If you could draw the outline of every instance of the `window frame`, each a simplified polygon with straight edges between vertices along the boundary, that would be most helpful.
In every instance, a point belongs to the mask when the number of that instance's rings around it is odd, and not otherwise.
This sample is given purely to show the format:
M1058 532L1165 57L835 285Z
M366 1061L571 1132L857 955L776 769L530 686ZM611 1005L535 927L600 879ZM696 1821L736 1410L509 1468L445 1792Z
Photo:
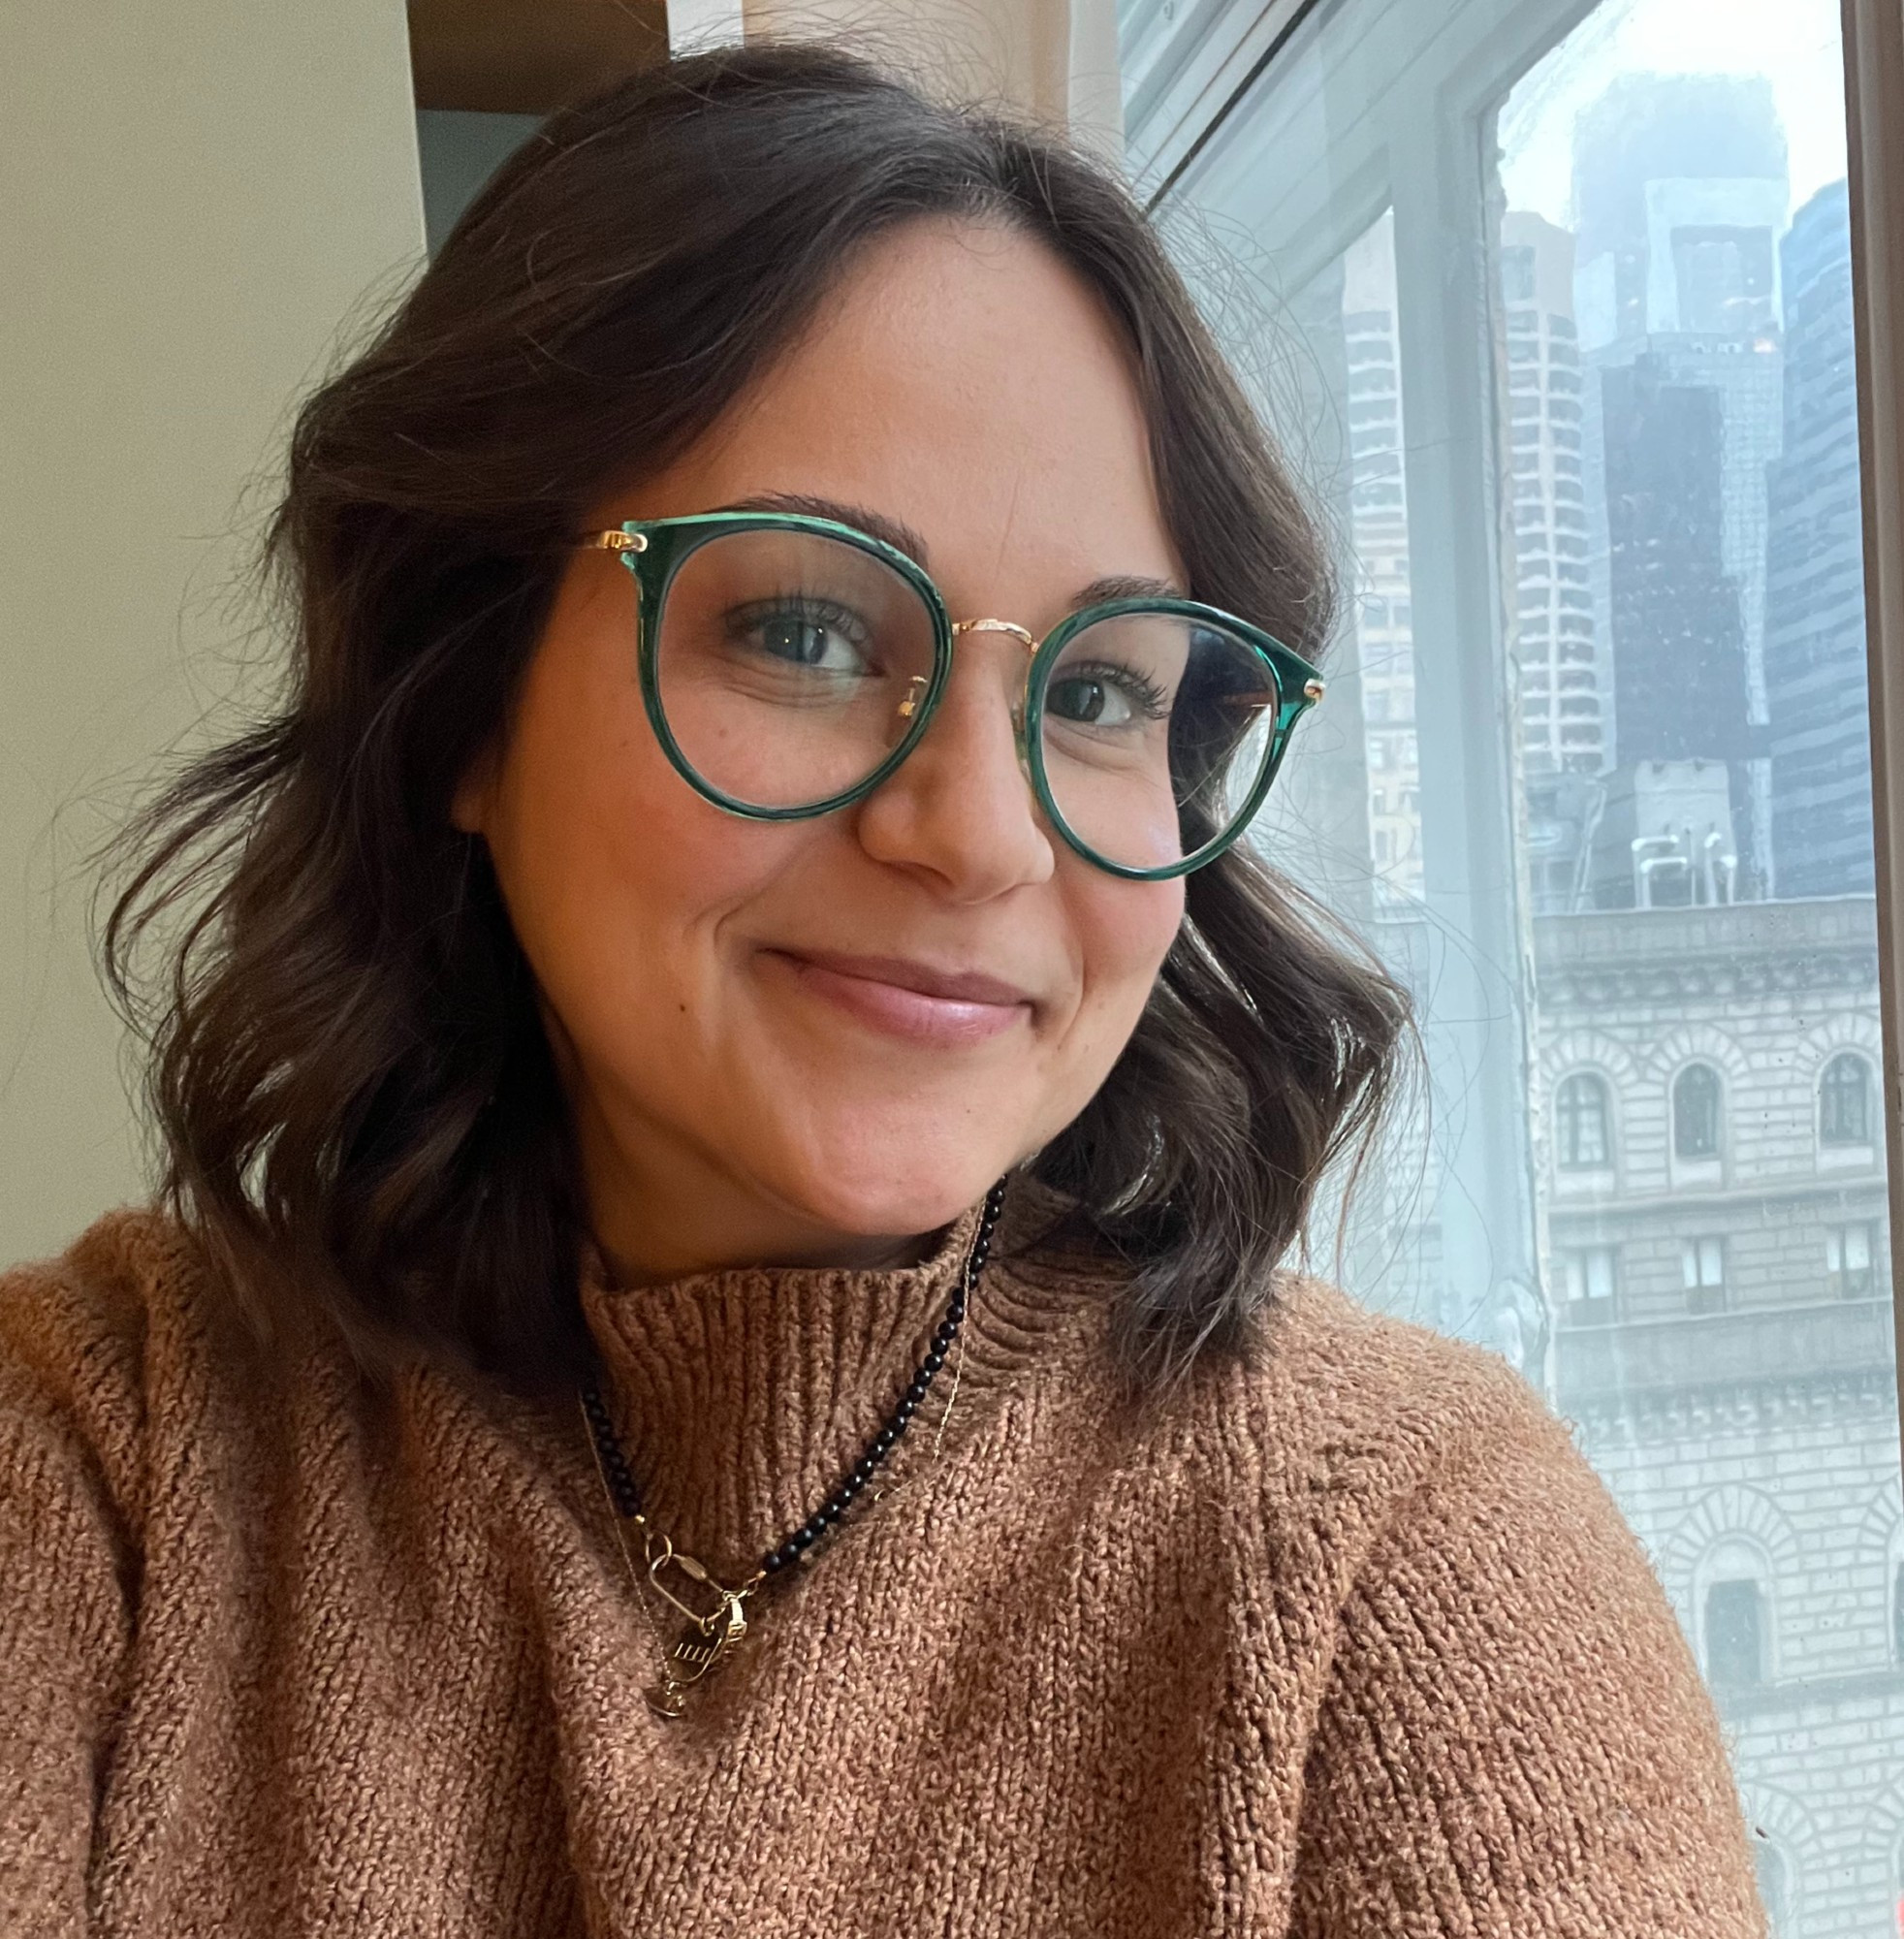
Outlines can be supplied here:
M1895 0L1842 0L1854 319L1863 524L1881 1026L1881 1106L1887 1128L1904 1123L1904 11ZM1904 1215L1904 1136L1885 1138L1892 1232ZM1904 1247L1889 1247L1901 1404L1904 1400Z
M1872 1147L1872 1076L1869 1060L1856 1050L1837 1049L1820 1066L1817 1087L1816 1139L1821 1150L1845 1151L1864 1151ZM1856 1069L1859 1127L1858 1135L1846 1135L1830 1122L1841 1114L1840 1097L1849 1087L1832 1081L1834 1071Z
M1758 1573L1718 1575L1704 1584L1700 1597L1699 1623L1703 1673L1712 1691L1721 1698L1747 1695L1762 1690L1772 1680L1768 1671L1767 1595L1764 1581ZM1713 1644L1713 1600L1723 1590L1749 1589L1754 1649L1753 1674L1748 1678L1736 1679L1717 1673Z
M1729 1306L1729 1249L1724 1232L1706 1232L1685 1236L1681 1241L1682 1282L1687 1312L1696 1316L1726 1312ZM1709 1262L1713 1269L1708 1277Z
M1707 1059L1696 1058L1682 1065L1674 1074L1668 1088L1669 1133L1672 1156L1680 1164L1700 1165L1720 1160L1723 1151L1726 1088L1722 1072ZM1709 1112L1709 1141L1698 1150L1686 1150L1682 1137L1681 1088L1696 1080L1710 1084L1710 1096L1699 1098L1699 1107Z
M1445 1281L1476 1298L1508 1282L1542 1287L1535 1144L1527 1107L1534 1059L1523 976L1532 939L1514 836L1518 816L1506 716L1510 691L1505 566L1496 511L1503 462L1492 351L1497 306L1484 162L1503 90L1591 14L1599 0L1470 0L1434 43L1439 79L1424 89L1412 59L1393 57L1377 97L1362 95L1341 165L1302 207L1297 246L1279 251L1278 277L1286 290L1303 289L1392 207L1398 293L1397 356L1402 395L1422 401L1411 414L1402 470L1409 524L1416 736L1428 927L1420 1033L1429 1072L1447 1072L1444 1128L1458 1116L1461 1135L1444 1143L1432 1211ZM1169 168L1139 167L1138 185L1154 207L1169 193L1187 193L1222 153L1216 137L1238 103L1275 61L1299 54L1328 0L1311 0L1294 12L1274 1L1247 11L1256 29L1276 28L1273 44L1223 96L1204 95L1208 115ZM1152 130L1140 125L1127 132L1137 157L1154 151Z
M1565 1246L1556 1251L1559 1279L1556 1307L1562 1323L1574 1327L1612 1323L1620 1315L1620 1265L1618 1246L1597 1241ZM1571 1283L1576 1271L1582 1287L1591 1288L1594 1264L1597 1260L1605 1263L1606 1291L1600 1295L1584 1289L1577 1297L1571 1291Z
M1569 1070L1555 1086L1553 1111L1555 1128L1554 1159L1556 1172L1563 1175L1604 1175L1616 1170L1616 1151L1612 1086L1603 1072L1590 1067ZM1599 1157L1590 1160L1577 1157L1577 1140L1565 1129L1585 1115L1570 1100L1576 1096L1591 1096L1597 1100L1593 1115L1598 1120Z
M1826 1280L1831 1299L1858 1299L1878 1296L1882 1248L1878 1222L1873 1219L1849 1219L1833 1223L1825 1228ZM1866 1256L1862 1266L1853 1267L1850 1257L1854 1234L1860 1236ZM1854 1289L1851 1282L1855 1273L1861 1273L1865 1282L1860 1289ZM1837 1255L1837 1264L1831 1263L1834 1251Z

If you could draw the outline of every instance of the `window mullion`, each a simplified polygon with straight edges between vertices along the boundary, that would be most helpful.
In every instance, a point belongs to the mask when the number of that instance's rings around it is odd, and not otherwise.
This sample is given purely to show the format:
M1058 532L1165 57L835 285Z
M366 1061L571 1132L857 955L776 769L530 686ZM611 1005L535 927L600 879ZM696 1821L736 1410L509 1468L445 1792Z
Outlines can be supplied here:
M1507 677L1496 599L1494 480L1485 399L1491 389L1484 224L1488 206L1476 123L1437 117L1435 96L1422 93L1390 122L1400 361L1408 416L1405 466L1410 536L1424 894L1430 915L1424 1029L1445 1167L1438 1208L1452 1324L1493 1303L1494 1290L1509 1278L1538 1287L1533 1163L1526 1106L1529 1091L1526 966L1531 959L1515 856Z
M1895 0L1843 0L1854 297L1865 556L1865 602L1871 684L1872 779L1888 1160L1892 1231L1904 1230L1904 12ZM1900 1277L1900 1248L1892 1246L1893 1318L1898 1329L1898 1366L1904 1370L1904 1277Z

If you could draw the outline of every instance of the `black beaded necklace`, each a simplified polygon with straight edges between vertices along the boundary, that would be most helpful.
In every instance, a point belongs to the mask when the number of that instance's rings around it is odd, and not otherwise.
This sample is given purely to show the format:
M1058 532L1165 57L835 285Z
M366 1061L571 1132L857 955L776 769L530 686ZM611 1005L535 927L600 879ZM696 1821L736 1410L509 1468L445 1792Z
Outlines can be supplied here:
M651 1705L660 1716L681 1716L687 1690L733 1651L746 1634L745 1603L762 1583L809 1557L814 1545L840 1522L897 1444L925 1398L959 1331L988 1255L1006 1191L1001 1180L987 1194L957 1287L929 1348L893 1413L849 1472L809 1518L764 1556L753 1573L738 1587L728 1587L649 1523L602 1392L593 1381L581 1387L580 1402L625 1565L639 1592L642 1576L686 1619L687 1626L665 1654L661 1682L646 1693ZM629 1528L642 1536L642 1564L638 1567L628 1537ZM684 1594L669 1584L671 1569L695 1586Z

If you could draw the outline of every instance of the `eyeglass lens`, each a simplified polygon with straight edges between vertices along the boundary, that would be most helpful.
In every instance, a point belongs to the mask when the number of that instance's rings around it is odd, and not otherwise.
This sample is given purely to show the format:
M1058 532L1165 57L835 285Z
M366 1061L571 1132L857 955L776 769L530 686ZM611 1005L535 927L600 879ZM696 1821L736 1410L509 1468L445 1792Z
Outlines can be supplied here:
M845 793L875 771L904 736L931 683L936 655L933 615L917 588L876 556L826 535L787 528L724 533L700 545L677 567L664 599L654 663L661 709L682 756L704 782L739 804L765 810L799 810ZM1222 628L1163 614L1139 613L1094 621L1067 644L1044 681L1040 752L1052 805L1078 842L1107 862L1137 869L1165 868L1229 829L1269 755L1277 700L1273 675L1255 650Z

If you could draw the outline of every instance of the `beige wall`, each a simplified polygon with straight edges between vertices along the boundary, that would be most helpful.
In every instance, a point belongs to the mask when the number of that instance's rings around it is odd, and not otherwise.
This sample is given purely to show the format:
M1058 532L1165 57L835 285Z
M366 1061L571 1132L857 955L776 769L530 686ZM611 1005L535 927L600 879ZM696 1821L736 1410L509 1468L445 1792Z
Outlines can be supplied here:
M341 323L373 284L394 289L421 254L422 223L402 0L174 0L164 7L125 0L12 0L0 82L0 1262L56 1248L101 1209L143 1192L143 1167L121 1070L123 1047L89 965L85 858L165 747L229 688L241 624L229 600L242 548L238 497L263 505L288 404L327 360Z
M1123 127L1115 0L742 0L746 37L827 35L892 62L955 97L1004 100L1046 119L1066 124L1077 139L1122 164ZM695 0L708 13L718 11L706 0Z

